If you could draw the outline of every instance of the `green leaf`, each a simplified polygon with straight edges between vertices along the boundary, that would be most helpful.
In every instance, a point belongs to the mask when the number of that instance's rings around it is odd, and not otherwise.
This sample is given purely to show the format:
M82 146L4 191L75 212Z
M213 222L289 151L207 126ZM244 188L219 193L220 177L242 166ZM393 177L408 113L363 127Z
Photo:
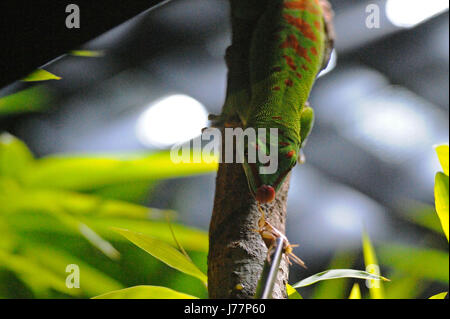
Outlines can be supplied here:
M172 246L169 245L164 242L160 241L142 234L123 229L117 229L115 230L139 247L154 257L165 263L167 265L184 273L199 279L206 285L207 283L207 276L198 269L197 266L188 259L179 251Z
M12 115L30 112L37 112L42 111L48 108L52 103L53 98L49 90L42 86L34 86L34 87L9 95L0 98L0 116Z
M355 283L352 288L349 298L350 299L362 299L361 294L360 287L358 283Z
M70 295L79 295L81 291L74 289L70 289L66 287L65 276L60 276L25 257L18 255L5 252L0 250L0 267L4 267L14 272L26 283L31 286L46 290L51 289Z
M23 173L23 183L29 187L44 188L56 188L68 190L83 191L88 191L111 185L116 185L122 183L156 180L189 176L213 172L217 170L217 163L184 163L176 164L172 162L169 151L162 152L141 156L133 156L128 158L82 157L70 157L66 156L56 157L51 157L36 161L35 165Z
M432 280L448 284L449 280L449 256L448 252L427 248L419 248L415 246L410 246L391 243L385 243L379 246L379 250L380 258L383 264L392 268L398 271L401 271L417 278Z
M443 144L445 145L440 145L435 147L438 157L444 172L448 177L449 175L449 145L447 144Z
M82 235L94 246L100 250L106 255L112 259L115 259L119 258L119 253L109 242L105 240L87 225L69 213L69 211L59 201L58 197L51 197L52 193L49 194L45 192L23 190L18 187L10 187L0 189L0 205L2 203L3 213L16 214L25 211L32 211L51 215L61 222L65 226L77 232Z
M337 280L328 280L318 283L315 287L312 299L343 299L347 298L347 288L349 284L349 279L343 279ZM338 250L327 268L330 269L351 269L355 263L357 256L355 251L340 251Z
M385 299L416 299L421 297L424 291L429 285L429 281L420 279L416 276L400 271L395 270L389 273L389 278L391 281L389 285L389 289L386 289L385 294Z
M449 292L445 292L438 294L431 297L428 299L445 299L447 297L448 293Z
M374 249L367 233L364 230L362 237L363 251L365 264L367 272L375 275L380 276L380 270ZM372 299L384 299L384 290L382 285L380 281L375 281L373 280L369 282L369 288L370 294Z
M62 79L62 78L42 69L37 69L20 81L27 82L34 82L43 81L54 80L58 80Z
M166 216L175 216L175 211L154 209L143 206L120 201L103 199L99 197L72 192L53 190L36 190L21 189L16 191L6 190L0 190L0 204L3 200L9 202L3 206L9 211L14 212L27 210L42 211L51 211L57 208L66 212L74 216L103 218L104 217L139 219L162 219ZM2 195L3 193L7 198Z
M199 299L196 297L192 296L170 289L165 287L151 286L136 286L134 287L128 288L107 293L93 298L94 299Z
M297 288L304 287L311 285L320 281L334 279L349 278L353 278L369 280L378 280L376 281L382 280L387 281L389 280L378 275L372 274L365 271L356 270L348 269L331 269L333 270L328 270L317 274L302 280L294 285L293 284L293 288Z
M287 284L286 287L287 291L288 299L303 299L303 297L298 293L296 289L291 286L292 285Z
M33 162L33 156L30 151L24 143L18 139L11 135L7 133L0 134L0 176L15 177L20 175L21 171Z
M436 210L440 220L444 233L449 241L449 176L442 173L437 173L435 180L435 200Z
M414 201L407 201L411 204L406 207L403 207L399 212L404 219L428 229L439 234L442 234L442 227L438 215L436 214L436 210L434 206Z
M123 288L122 284L119 283L105 274L73 256L64 252L30 243L28 248L24 251L24 256L30 261L43 266L63 278L67 277L66 268L69 265L74 264L80 267L80 289L86 296L93 296L114 290Z
M155 187L158 183L151 181L139 181L137 182L131 182L109 185L95 190L90 194L106 199L112 199L124 201L139 204L143 203L148 197L152 192ZM438 221L439 232L440 230L440 226ZM433 210L433 215L435 215L434 212L434 207ZM437 216L434 217L437 219Z
M74 51L70 51L70 55L81 57L102 57L106 54L105 53L104 51L92 50L72 50Z

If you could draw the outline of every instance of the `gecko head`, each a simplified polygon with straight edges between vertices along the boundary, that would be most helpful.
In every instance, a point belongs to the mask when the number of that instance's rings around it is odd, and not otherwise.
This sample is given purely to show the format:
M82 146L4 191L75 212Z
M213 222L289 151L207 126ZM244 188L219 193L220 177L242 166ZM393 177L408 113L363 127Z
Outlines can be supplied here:
M299 146L295 143L282 138L282 142L277 143L277 148L270 148L270 144L261 142L259 139L257 150L269 154L266 150L270 150L275 153L269 155L270 161L262 161L260 156L256 156L256 161L250 161L248 157L248 149L246 149L245 158L243 165L250 191L257 201L262 204L271 202L275 199L278 192L287 176L297 162L298 152ZM248 147L252 147L251 142Z

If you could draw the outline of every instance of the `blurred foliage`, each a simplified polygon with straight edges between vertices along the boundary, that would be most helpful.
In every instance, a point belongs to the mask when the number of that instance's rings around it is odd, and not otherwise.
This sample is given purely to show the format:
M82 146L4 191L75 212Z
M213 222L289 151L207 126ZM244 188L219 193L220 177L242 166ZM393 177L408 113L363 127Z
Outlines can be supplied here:
M165 217L176 218L176 212L145 207L139 203L161 179L189 176L216 171L217 164L172 164L169 152L112 156L54 156L36 160L25 144L7 133L0 136L0 229L2 233L0 243L0 297L7 298L91 297L144 282L178 288L182 282L186 294L193 293L205 298L206 294L204 286L200 281L181 279L174 272L147 255L137 252L125 238L114 231L112 227L133 229L151 237L158 245L175 243ZM177 241L191 253L192 259L202 270L206 270L207 235L202 231L174 223L172 227L177 236ZM81 270L81 289L66 288L66 265L77 264ZM130 291L130 295L139 296L142 292ZM163 292L169 296L169 288Z
M40 112L45 110L49 108L49 105L52 105L52 101L53 97L51 92L47 87L40 85L36 86L31 87L12 94L0 97L0 117L15 115L25 113L29 113Z
M173 164L169 152L99 156L52 156L36 160L23 142L8 134L1 134L0 139L0 263L0 298L58 298L143 299L147 298L172 299L207 298L206 258L208 247L208 238L206 232L167 221L177 217L175 211L146 208L141 202L161 180L212 172L217 169L217 164ZM360 268L355 251L337 252L328 270L306 278L286 288L290 299L302 299L303 287L317 285L311 296L315 298L418 298L430 287L448 287L449 251L392 242L372 244L368 234L362 232L362 253L366 271L349 269ZM407 218L412 222L448 236L448 164L443 157L449 148L436 147L444 172L436 174L436 215L426 206L420 207ZM77 264L81 270L80 289L70 289L66 287L67 265ZM391 281L386 286L382 285L380 265ZM428 296L433 299L443 299L448 293L436 291ZM365 290L354 279L364 280L369 289Z

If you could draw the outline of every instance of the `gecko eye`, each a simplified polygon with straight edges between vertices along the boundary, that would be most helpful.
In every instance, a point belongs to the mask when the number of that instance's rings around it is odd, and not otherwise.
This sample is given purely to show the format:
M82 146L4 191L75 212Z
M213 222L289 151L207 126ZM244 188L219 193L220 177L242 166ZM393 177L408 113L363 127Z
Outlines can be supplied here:
M267 203L272 202L275 198L276 194L275 189L271 186L265 185L263 185L259 187L256 193L256 200L261 203Z

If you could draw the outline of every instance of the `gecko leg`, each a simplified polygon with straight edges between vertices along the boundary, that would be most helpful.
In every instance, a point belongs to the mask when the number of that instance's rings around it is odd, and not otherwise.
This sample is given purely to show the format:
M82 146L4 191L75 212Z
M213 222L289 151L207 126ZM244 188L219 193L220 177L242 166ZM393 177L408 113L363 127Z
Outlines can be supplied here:
M301 164L305 163L306 159L302 147L306 145L307 140L312 130L314 123L315 117L314 115L314 111L310 106L308 102L307 101L302 109L300 116L300 130L301 144L298 161Z

